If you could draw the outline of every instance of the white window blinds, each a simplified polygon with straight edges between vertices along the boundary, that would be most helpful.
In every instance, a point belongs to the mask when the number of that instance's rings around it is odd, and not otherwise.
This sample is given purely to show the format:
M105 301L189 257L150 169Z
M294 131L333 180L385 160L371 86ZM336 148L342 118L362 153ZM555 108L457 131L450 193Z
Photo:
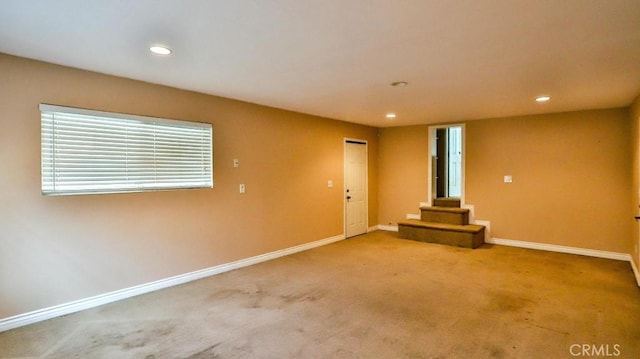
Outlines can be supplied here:
M127 192L192 188L209 188L213 187L212 150L212 124L172 120L104 112L41 104L42 193L48 195Z

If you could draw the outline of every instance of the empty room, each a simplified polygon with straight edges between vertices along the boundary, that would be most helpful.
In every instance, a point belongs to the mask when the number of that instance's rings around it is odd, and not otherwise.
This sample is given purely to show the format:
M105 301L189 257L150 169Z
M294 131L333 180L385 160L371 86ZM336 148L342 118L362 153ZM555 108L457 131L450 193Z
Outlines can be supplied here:
M568 358L640 358L640 3L636 0L529 1L374 1L36 0L2 0L0 8L0 358Z

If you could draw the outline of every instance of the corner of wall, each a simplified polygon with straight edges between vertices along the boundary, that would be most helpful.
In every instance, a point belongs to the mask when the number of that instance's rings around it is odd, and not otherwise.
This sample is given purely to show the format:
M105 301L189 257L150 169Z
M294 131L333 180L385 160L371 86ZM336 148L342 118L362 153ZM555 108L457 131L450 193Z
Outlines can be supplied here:
M639 213L640 201L640 93L638 95L629 107L629 114L631 123L632 139L632 165L633 191L632 210L636 215ZM632 245L630 249L632 256L631 261L639 286L640 284L640 274L638 270L640 267L640 226L635 223L633 230L633 237L631 240Z

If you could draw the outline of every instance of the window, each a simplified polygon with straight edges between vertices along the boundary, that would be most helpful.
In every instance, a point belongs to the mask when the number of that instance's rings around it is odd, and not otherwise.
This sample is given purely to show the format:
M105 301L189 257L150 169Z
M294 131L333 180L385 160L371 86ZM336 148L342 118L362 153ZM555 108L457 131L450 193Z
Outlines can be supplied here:
M42 194L49 195L130 192L193 188L211 188L213 184L212 155L212 124L163 119L41 104Z

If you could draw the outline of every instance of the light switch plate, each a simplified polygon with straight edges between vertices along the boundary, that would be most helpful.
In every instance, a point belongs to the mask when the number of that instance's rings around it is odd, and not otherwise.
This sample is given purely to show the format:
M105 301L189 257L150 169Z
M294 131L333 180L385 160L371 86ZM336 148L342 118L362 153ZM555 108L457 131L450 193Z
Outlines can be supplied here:
M239 187L239 193L245 193L246 189L245 184L240 184Z
M333 182L332 180L328 180L327 184L328 188L333 188Z
M238 168L239 166L239 159L234 159L233 162L233 166L234 168Z

